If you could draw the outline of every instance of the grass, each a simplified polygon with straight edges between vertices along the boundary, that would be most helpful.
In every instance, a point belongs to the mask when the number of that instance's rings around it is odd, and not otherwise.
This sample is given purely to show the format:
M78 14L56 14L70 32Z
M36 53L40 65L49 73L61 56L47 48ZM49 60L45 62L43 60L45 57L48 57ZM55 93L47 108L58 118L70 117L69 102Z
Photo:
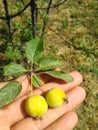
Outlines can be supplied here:
M45 53L53 55L57 55L63 58L65 62L64 70L71 71L78 70L83 76L83 82L81 85L86 91L87 95L85 101L76 109L75 110L78 114L79 117L79 121L77 125L74 129L75 130L97 130L98 128L98 123L97 119L98 115L97 109L98 111L98 101L97 103L98 95L98 1L96 0L68 0L66 3L61 6L55 9L51 9L48 18L49 20L48 25L50 28L46 27L46 30L44 38L45 44L44 43ZM25 46L25 42L29 40L30 39L32 34L31 29L32 25L31 27L30 11L29 13L30 9L29 7L23 14L17 17L12 20L12 29L14 32L13 37L14 41L15 49L20 51L19 55L21 56L24 51ZM8 29L5 23L1 20L0 21L0 69L1 75L2 73L2 67L9 61L7 57L6 57L4 53L8 46L7 42L8 38L7 35ZM10 12L14 14L16 12L20 10L29 1L25 1L24 3L19 2L21 1L16 1L12 2L12 0L10 0L9 6L11 7ZM42 24L42 22L40 19L38 22L37 30L38 36L41 32ZM0 15L4 15L4 12L2 3L0 1L0 9L1 7ZM43 4L42 5L45 6L45 2L46 1L42 0ZM2 79L2 75L0 77L1 81ZM39 5L41 5L42 4L40 2ZM20 58L20 60L24 60L22 59ZM38 17L41 19L40 16ZM19 63L19 58L18 61Z

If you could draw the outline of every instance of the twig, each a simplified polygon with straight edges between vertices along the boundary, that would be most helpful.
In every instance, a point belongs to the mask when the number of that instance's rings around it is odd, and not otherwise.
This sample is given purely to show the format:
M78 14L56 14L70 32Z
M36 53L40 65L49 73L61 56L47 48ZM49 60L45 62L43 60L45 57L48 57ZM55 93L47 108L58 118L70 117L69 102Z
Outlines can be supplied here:
M14 17L18 16L23 12L30 6L31 2L29 2L22 10L17 13L13 15L10 15L10 18L14 18Z
M31 0L31 13L32 25L32 33L34 39L36 36L36 0Z
M51 8L57 8L58 7L67 1L68 0L65 0L57 4L53 4L55 5L48 7ZM48 9L46 7L44 8L39 8L41 7L37 8L40 10L44 9Z
M0 19L5 20L6 20L6 17L0 16Z
M6 15L5 19L7 23L9 31L9 41L13 41L12 40L11 27L10 18L9 13L7 0L3 0L3 2L5 10Z
M53 32L58 36L69 46L73 47L74 49L86 52L87 54L91 54L95 56L96 58L96 54L94 52L90 51L87 50L87 49L80 47L78 47L76 46L66 39L59 33L54 30L47 25L49 24L46 24L47 28Z
M11 15L9 15L10 19L15 17L18 16L28 8L31 4L31 2L29 2L22 10L15 14ZM61 2L52 6L49 7L51 8L55 8L66 2L68 0L65 0ZM6 20L6 17L2 16L0 16L0 19L5 20ZM38 7L37 10L48 9L46 8L42 8Z
M67 1L68 0L65 0L61 2L50 7L51 8L55 8L61 5Z
M43 38L45 30L46 24L47 24L45 20L43 20L43 26L42 31L41 38ZM50 10L50 6L51 6L53 0L50 0L46 11L46 15L48 15Z
M29 2L22 10L15 14L11 15L9 15L10 18L14 18L14 17L18 16L23 12L30 6L31 2ZM61 5L67 1L68 0L65 0L61 2L52 6L49 7L51 8L55 8ZM0 19L5 20L6 20L6 17L0 16ZM42 8L38 7L37 9L39 10L46 9L48 8Z
M15 17L18 16L23 12L30 6L31 2L29 2L22 10L15 14L11 15L9 15L10 19ZM5 20L6 20L6 17L0 16L0 19Z

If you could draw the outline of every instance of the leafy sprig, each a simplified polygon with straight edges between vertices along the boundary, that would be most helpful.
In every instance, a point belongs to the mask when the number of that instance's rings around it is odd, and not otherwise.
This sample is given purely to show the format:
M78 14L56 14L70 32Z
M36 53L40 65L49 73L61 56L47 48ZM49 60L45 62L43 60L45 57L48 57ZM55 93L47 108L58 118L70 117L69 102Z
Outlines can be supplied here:
M73 80L73 79L69 74L64 71L58 71L54 69L58 67L61 68L64 64L64 62L59 58L58 57L44 56L43 51L43 40L38 38L36 38L29 41L26 46L26 53L27 61L29 61L29 65L28 69L24 66L20 64L12 63L9 64L4 67L4 73L5 75L9 75L15 77L15 78L28 73L29 72L31 80L31 88L32 86L37 88L43 85L43 81L41 79L39 75L41 73L46 74L51 76L65 81L66 82L72 82ZM2 88L0 90L0 107L2 107L10 103L15 100L15 99L19 94L21 92L22 86L20 82L16 81L11 81Z

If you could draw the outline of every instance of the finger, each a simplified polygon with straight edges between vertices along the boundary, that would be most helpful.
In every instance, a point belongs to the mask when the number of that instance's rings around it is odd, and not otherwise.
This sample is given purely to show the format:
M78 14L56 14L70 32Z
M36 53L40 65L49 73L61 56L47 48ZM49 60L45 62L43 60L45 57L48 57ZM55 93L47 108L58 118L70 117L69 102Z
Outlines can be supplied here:
M0 126L0 129L3 130L10 130L10 126L8 125L4 125L6 126Z
M74 112L68 112L68 113L63 115L63 116L58 119L44 130L61 130L59 129L64 130L72 130L74 128L78 121L78 117L76 113Z
M68 113L63 115L63 116L58 119L53 123L46 128L45 130L61 130L59 129L64 130L72 130L75 126L77 124L78 118L76 113L74 112L68 112ZM22 129L27 130L25 129L31 130L29 129L36 130L41 130L39 129L34 125L35 126L31 126L27 125L29 126L24 126L24 124L29 124L29 122L25 121L23 125L23 123L18 124L15 126L13 126L11 130L18 130Z
M85 93L84 89L80 87L75 87L77 88L73 88L69 93L68 91L68 95L69 103L68 104L64 104L64 105L58 108L52 109L48 109L47 113L44 115L42 120L39 119L35 120L34 119L30 117L26 118L15 125L12 130L19 130L19 128L21 129L28 130L26 129L30 130L28 129L38 130L42 130L49 126L51 124L59 118L69 111L70 111L76 107L76 106L82 102L85 97ZM77 99L78 97L78 101Z

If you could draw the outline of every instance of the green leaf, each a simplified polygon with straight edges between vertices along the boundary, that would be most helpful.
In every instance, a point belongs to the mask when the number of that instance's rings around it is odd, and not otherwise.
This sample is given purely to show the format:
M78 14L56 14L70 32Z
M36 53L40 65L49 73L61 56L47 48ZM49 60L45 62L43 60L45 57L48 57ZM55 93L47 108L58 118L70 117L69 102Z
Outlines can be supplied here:
M53 69L58 67L62 67L64 63L60 58L54 57L44 57L40 59L38 63L38 67L37 65L35 69L37 71L42 70L46 70Z
M4 87L0 89L0 108L10 103L15 100L16 97L18 96L22 89L22 87L21 83L20 83L17 81L13 81L11 82L10 82L4 86Z
M28 42L26 48L26 55L29 61L31 61L33 64L33 62L37 62L40 58L42 56L43 50L43 41L41 39L35 38L37 39L33 39Z
M46 71L45 73L56 78L58 78L65 81L66 82L72 82L73 81L73 77L72 77L68 74L63 71Z
M38 87L42 86L43 84L43 83L40 77L36 75L33 75L32 78L32 85L37 88Z
M20 64L9 64L5 66L4 69L4 74L6 75L10 75L16 77L24 74L27 70Z

